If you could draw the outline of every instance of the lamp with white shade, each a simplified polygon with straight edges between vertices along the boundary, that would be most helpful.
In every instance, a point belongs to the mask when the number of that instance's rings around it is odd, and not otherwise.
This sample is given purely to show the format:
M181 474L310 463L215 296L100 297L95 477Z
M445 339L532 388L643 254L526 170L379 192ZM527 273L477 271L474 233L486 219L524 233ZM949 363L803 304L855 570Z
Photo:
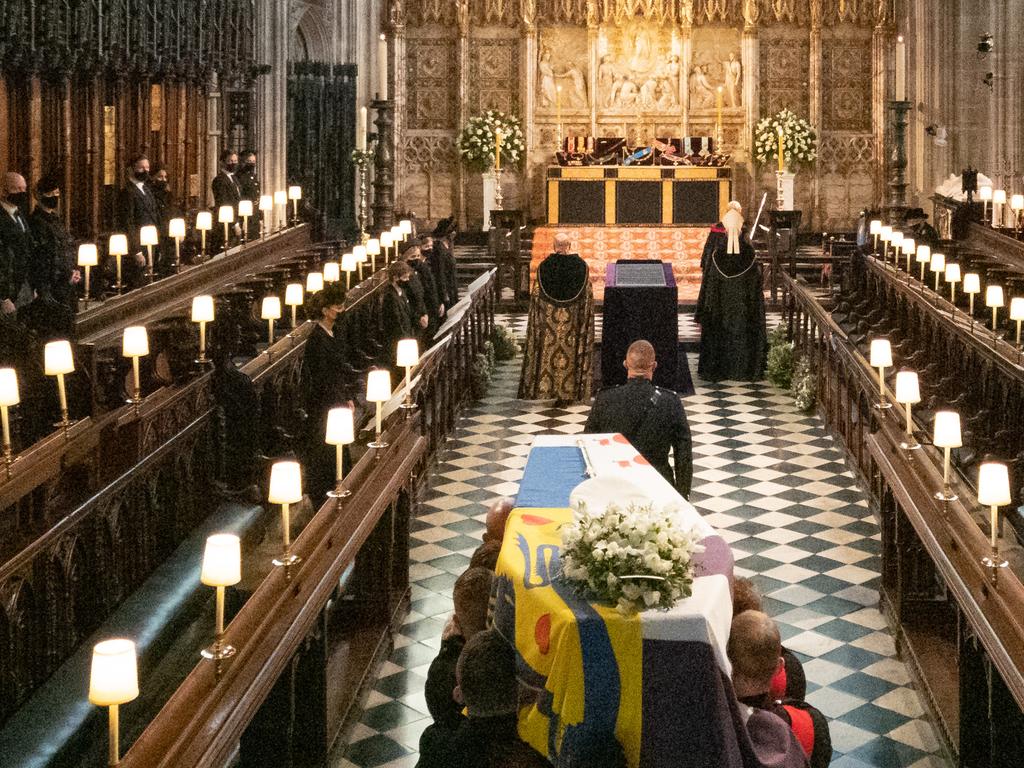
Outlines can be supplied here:
M882 222L876 219L870 221L869 229L869 233L873 238L873 251L877 254L878 240L882 230Z
M240 200L238 204L238 215L243 219L242 232L242 240L243 244L247 242L248 222L249 218L253 215L253 201L246 199L244 200Z
M412 221L408 219L404 219L400 221L398 225L403 237L403 241L408 239L412 234Z
M351 494L350 490L343 488L344 472L344 454L345 446L353 443L355 439L354 426L354 418L352 409L347 407L337 407L329 410L326 425L325 443L335 446L336 452L336 485L334 490L328 492L329 497L339 499L346 497Z
M367 263L368 259L368 245L370 241L368 239L367 244L353 246L353 251L359 274L359 280L363 281L363 265ZM379 240L377 246L379 249Z
M184 218L172 218L168 223L168 235L175 241L175 271L180 271L180 245L186 234L186 223Z
M356 269L356 259L355 254L350 252L343 255L341 261L340 268L345 274L345 278L346 292L351 288L351 278L352 274Z
M969 312L971 320L971 329L973 334L974 312L974 304L975 296L980 293L980 277L978 273L968 272L963 276L963 291L969 298Z
M262 220L261 225L261 236L265 238L272 225L273 196L268 194L260 195L259 202L259 208Z
M1005 189L997 189L993 191L993 209L992 226L998 228L1003 226L1003 208L1007 202L1007 194Z
M304 300L304 293L302 283L291 283L286 286L285 297L285 305L289 306L291 310L291 325L292 329L297 328L297 307L302 305Z
M951 411L937 411L934 416L933 435L933 444L938 448L942 448L944 453L943 466L943 489L935 493L935 498L942 501L953 501L958 498L956 494L952 492L950 484L950 467L951 449L962 447L962 442L960 418L958 413Z
M281 316L281 305L280 298L276 296L268 296L263 298L261 308L261 319L268 321L268 357L270 353L270 348L274 342L274 324Z
M323 290L324 286L324 282L323 273L319 272L311 272L307 274L305 289L307 294L314 294Z
M395 255L397 256L397 245L405 241L405 237L400 226L396 224L397 225L392 226L390 230L392 237L393 243L396 247Z
M1011 199L1010 206L1013 215L1014 227L1018 235L1019 235L1021 228L1022 216L1024 216L1024 194L1014 194Z
M280 461L272 464L268 497L269 503L281 505L283 542L284 550L281 556L272 560L275 566L288 568L299 562L301 558L290 552L291 541L290 532L290 505L300 502L302 498L301 468L298 462L292 461Z
M988 206L993 198L993 189L991 185L982 185L978 191L978 197L983 203L983 212L982 223L986 223L988 220Z
M235 655L236 649L231 645L224 642L224 614L225 588L241 582L241 563L240 540L237 535L220 533L209 536L206 541L201 569L200 582L205 585L215 587L216 591L215 624L215 637L213 645L201 651L201 655L205 658L220 662Z
M64 430L65 436L71 423L69 419L64 376L74 371L74 362L70 342L66 340L49 341L44 348L44 370L46 376L55 376L57 380L61 414L61 421L58 425Z
M206 324L215 320L214 299L212 295L200 295L193 297L191 311L191 320L199 325L199 356L196 362L205 365L208 361L206 357Z
M1021 324L1024 319L1024 297L1012 297L1009 309L1010 320L1016 322L1016 327L1015 344L1020 348L1021 342Z
M226 254L230 244L230 228L235 220L235 211L233 206L229 205L224 205L219 207L218 212L218 223L223 224L224 232L223 250Z
M885 400L885 384L884 373L885 369L892 366L893 362L891 349L891 345L888 339L872 339L870 346L869 358L871 367L879 369L879 381L880 401L875 407L881 409L891 408L891 404Z
M140 357L150 355L147 330L144 326L131 326L126 328L123 333L122 355L131 359L133 374L133 390L132 397L127 400L138 408L142 400L139 363Z
M946 263L944 273L944 279L950 286L950 302L955 305L956 293L956 285L962 280L960 265L955 263Z
M376 272L376 256L381 254L382 240L377 238L370 238L365 245L366 253L371 259L371 273Z
M916 372L908 370L897 371L895 387L895 396L896 402L905 406L906 425L905 430L905 438L901 443L901 448L908 450L920 449L920 445L913 434L912 405L921 401L918 376Z
M340 264L336 261L328 261L323 264L323 278L325 283L332 283L340 281Z
M154 270L153 247L159 244L159 234L156 225L146 225L140 228L140 244L146 248L147 252L147 277L150 282L154 279Z
M898 259L898 256L901 251L904 238L903 232L894 230L890 236L889 242L894 250L894 259Z
M922 244L917 247L915 260L920 266L920 280L923 287L925 284L925 272L930 264L931 258L931 249L928 245Z
M0 418L2 425L3 449L8 479L11 475L11 467L13 460L10 431L9 408L20 403L20 398L17 374L14 368L0 368Z
M941 253L935 252L931 254L930 263L930 271L932 271L934 275L934 289L936 293L938 293L940 285L939 281L945 270L945 256Z
M991 583L996 584L999 571L1008 565L1006 559L1000 556L998 543L999 535L999 507L1012 503L1008 468L1006 464L992 461L985 461L979 466L978 491L978 504L990 507L990 539L991 551L990 555L982 559L982 563L991 570Z
M893 230L892 225L883 225L880 230L879 237L883 244L883 250L882 255L883 261L887 259L888 249Z
M903 255L906 257L907 271L909 276L911 270L911 262L912 258L916 253L917 244L913 238L904 238L901 246ZM894 267L898 267L899 261L898 254L894 259Z
M122 258L128 254L128 243L126 234L114 234L109 237L108 254L115 258L116 272L116 292L121 295L123 285L122 278Z
M294 185L288 186L288 199L292 201L293 207L293 223L297 224L299 219L298 216L298 203L302 198L302 190L300 186Z
M98 250L96 245L92 243L84 243L79 245L78 252L77 262L79 266L84 268L84 304L87 308L90 298L90 274L91 268L98 265Z
M120 765L119 732L119 706L135 699L139 694L136 650L135 643L127 639L109 639L94 645L91 663L88 698L91 704L108 708L108 766Z
M207 232L212 230L212 213L209 211L198 211L196 218L196 229L201 233L201 257L205 259L206 255L206 244Z
M986 306L992 310L992 329L994 333L997 332L998 322L998 309L1004 306L1004 298L1002 286L997 285L989 285L986 289Z
M287 216L287 190L279 190L274 192L274 202L275 206L280 207L281 221L281 225L280 229L282 229L286 226Z
M419 352L417 339L409 338L397 341L396 358L396 365L405 368L405 383L406 395L401 407L408 412L417 408L412 398L411 383L411 369L419 363Z
M389 231L385 231L380 234L379 240L384 258L384 263L386 266L389 262L389 249L393 246L395 246L397 251L397 245L394 240L393 234ZM371 251L372 261L372 271L376 271L375 257Z
M390 373L387 369L374 369L369 371L367 378L367 384L366 401L376 403L375 432L375 440L367 445L372 448L377 449L387 448L388 443L382 440L382 405L392 397Z

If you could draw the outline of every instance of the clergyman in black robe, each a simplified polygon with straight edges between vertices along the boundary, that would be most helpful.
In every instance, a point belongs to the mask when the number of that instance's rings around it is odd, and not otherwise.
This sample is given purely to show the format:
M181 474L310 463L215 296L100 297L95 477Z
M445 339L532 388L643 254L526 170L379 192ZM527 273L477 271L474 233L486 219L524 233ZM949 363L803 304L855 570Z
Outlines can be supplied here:
M698 369L699 376L708 381L734 380L755 381L763 379L767 353L767 340L761 270L749 239L744 235L738 238L738 253L729 253L728 240L709 254L707 267L704 272L694 319L701 325L700 355Z

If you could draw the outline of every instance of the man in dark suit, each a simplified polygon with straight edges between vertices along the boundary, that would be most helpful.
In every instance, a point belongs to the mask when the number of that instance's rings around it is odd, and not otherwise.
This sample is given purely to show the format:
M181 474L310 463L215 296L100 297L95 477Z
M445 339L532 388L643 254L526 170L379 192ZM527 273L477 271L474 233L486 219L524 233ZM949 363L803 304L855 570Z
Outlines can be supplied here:
M447 218L440 221L434 231L428 258L438 277L438 283L446 310L458 302L458 289L454 256L452 243L455 230L455 224L453 218Z
M240 199L252 201L254 215L250 217L247 236L250 240L259 238L260 232L261 213L258 208L259 201L261 194L261 187L256 172L257 154L255 150L250 149L243 152L241 156L241 164L238 169L237 176L240 194Z
M4 178L3 196L0 200L0 273L0 312L6 316L13 315L17 306L29 303L32 299L26 280L28 265L32 257L35 246L27 215L29 203L26 181L20 173L8 172Z
M223 243L223 226L218 223L218 211L221 206L231 206L237 212L238 203L242 198L238 174L238 154L231 150L225 149L220 153L219 162L219 171L211 183L211 188L214 199L213 218L215 226L214 242L219 243L222 249L226 250L230 243ZM240 236L240 225L236 222L231 228L236 236Z
M641 455L673 485L681 495L688 498L692 480L692 445L689 427L680 399L674 391L655 387L651 381L657 365L653 346L645 340L638 340L629 346L624 364L629 376L626 384L601 392L596 399L584 429L585 433L619 433L625 436ZM673 453L675 469L674 475L668 459L670 449Z
M60 182L51 175L40 180L36 187L37 205L29 217L29 223L36 245L35 253L28 263L27 279L36 296L49 295L57 302L73 308L72 285L78 282L79 274L75 267L75 255L74 244L58 212L60 203Z
M431 345L433 337L439 326L443 303L439 297L436 283L433 272L423 255L418 241L412 241L403 257L414 270L422 288L424 307L427 317L427 325L422 331L422 339L421 348L426 349Z
M150 161L145 155L137 155L130 160L127 167L129 178L121 192L118 208L118 226L128 237L130 258L134 258L134 265L124 265L124 278L128 284L136 287L144 282L146 255L140 243L140 231L143 226L152 225L159 229L161 222L161 213L159 203L150 186ZM159 262L159 246L155 246L153 255L155 271ZM111 266L110 273L115 270Z

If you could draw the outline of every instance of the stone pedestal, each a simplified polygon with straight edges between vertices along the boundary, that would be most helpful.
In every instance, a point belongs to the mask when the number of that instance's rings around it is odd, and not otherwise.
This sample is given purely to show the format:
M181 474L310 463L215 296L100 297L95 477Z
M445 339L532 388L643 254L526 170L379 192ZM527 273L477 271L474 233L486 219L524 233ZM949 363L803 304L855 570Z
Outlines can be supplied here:
M794 184L795 174L787 171L776 171L777 188L776 186L777 195L776 209L782 211L790 211L794 210Z
M482 174L483 184L483 213L482 230L486 232L491 228L491 211L500 210L496 203L497 175L496 171L490 170Z

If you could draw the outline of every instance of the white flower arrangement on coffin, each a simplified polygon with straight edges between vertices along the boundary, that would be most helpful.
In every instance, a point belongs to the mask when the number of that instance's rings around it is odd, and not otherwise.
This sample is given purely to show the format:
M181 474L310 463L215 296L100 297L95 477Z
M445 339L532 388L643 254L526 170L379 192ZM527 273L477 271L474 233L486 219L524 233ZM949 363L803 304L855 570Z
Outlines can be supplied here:
M576 507L573 522L562 527L561 578L570 583L581 596L613 605L624 616L649 608L669 609L679 600L691 595L693 581L693 555L704 551L694 530L683 530L676 522L676 516L655 509L653 503L629 503L624 509L613 502L600 513L590 513L582 500Z
M460 156L470 169L480 172L488 171L494 166L496 133L499 129L502 134L501 154L502 164L514 167L520 164L525 155L525 141L520 120L516 117L497 110L488 110L484 115L471 117L456 139L456 146Z
M786 157L786 167L793 171L801 164L812 164L817 158L817 140L816 133L808 122L788 109L784 109L775 115L762 118L757 124L754 131L754 158L759 163L764 164L778 160L778 131L781 126L783 133L784 150Z

